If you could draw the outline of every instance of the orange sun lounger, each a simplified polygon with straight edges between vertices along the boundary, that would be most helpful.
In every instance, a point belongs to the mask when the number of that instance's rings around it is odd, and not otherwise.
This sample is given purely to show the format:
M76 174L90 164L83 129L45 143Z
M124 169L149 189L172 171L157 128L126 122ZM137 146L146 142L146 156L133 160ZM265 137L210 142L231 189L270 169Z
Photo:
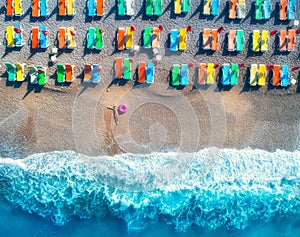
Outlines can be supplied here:
M236 35L236 30L230 30L228 34L228 51L235 51L236 49L236 45L235 41Z
M59 16L66 16L66 0L59 0L58 13Z
M138 72L138 82L142 83L146 82L146 62L140 62Z
M72 82L74 80L73 69L74 66L70 64L65 64L65 82Z
M83 81L85 82L89 82L91 81L92 71L92 65L90 64L85 64L84 76Z
M275 86L279 86L280 84L280 76L281 66L279 65L274 65L273 70L273 74L272 85Z
M281 30L279 36L279 51L283 52L287 50L287 43L286 45L287 34L286 30Z
M119 51L120 49L120 51L125 49L125 28L121 27L118 29L117 38L117 47Z
M215 50L214 51L218 50L219 42L219 33L217 29L212 29L212 35L211 33L212 38L211 43L211 50Z
M6 14L7 16L11 16L11 18L14 14L13 1L14 0L6 0Z
M204 28L203 35L203 40L202 44L203 44L202 46L204 50L209 50L210 48L210 29L208 28Z
M160 31L159 27L153 27L152 32L152 47L155 48L159 48L159 41L160 35Z
M287 7L288 3L287 0L280 0L280 11L279 16L280 20L287 20Z
M206 84L206 70L207 66L206 63L200 63L198 70L198 84L202 85Z
M229 16L230 19L236 19L236 14L237 4L237 0L230 0Z
M58 33L58 48L60 49L62 49L66 48L66 27L60 27Z
M34 50L35 49L39 48L39 29L38 27L34 27L32 28L31 37L31 46Z
M123 59L119 57L117 59L116 57L115 66L115 78L120 79L124 78L123 77Z
M104 1L106 0L97 0L96 11L96 15L99 16L103 16L105 14L104 7Z
M40 7L39 9L40 0L32 0L32 16L35 17L39 17L40 15Z
M290 51L294 51L295 49L295 29L289 29L288 32L288 37L287 50Z

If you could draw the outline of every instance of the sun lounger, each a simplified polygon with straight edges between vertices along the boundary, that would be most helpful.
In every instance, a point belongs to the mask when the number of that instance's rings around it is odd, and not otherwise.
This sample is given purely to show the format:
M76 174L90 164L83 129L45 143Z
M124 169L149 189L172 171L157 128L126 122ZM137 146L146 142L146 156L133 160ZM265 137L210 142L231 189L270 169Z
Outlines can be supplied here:
M233 87L234 86L238 84L239 72L239 68L238 64L232 64L231 67L230 79L230 83Z
M138 70L138 82L142 83L146 82L146 62L140 62Z
M260 50L260 31L258 30L254 30L252 36L252 51L255 52L259 52Z
M230 51L231 52L236 50L236 30L230 30L228 34L228 51Z
M180 65L176 64L174 66L173 64L172 71L172 86L179 86L180 84Z
M6 29L6 35L7 47L15 47L14 36L14 27L12 26L7 26Z
M173 29L172 31L171 29L170 38L170 50L173 51L178 51L179 37L179 33L177 29Z
M16 69L16 81L20 82L23 81L24 81L25 77L24 72L24 68L25 64L16 63L15 65Z
M179 31L179 50L183 51L186 50L187 33L187 32L186 28L181 28Z
M261 37L261 51L264 52L268 51L269 34L269 31L267 30L262 30Z
M65 65L61 64L56 64L57 80L58 83L64 83L65 81L65 71L66 73Z
M28 71L29 75L29 79L31 84L38 84L38 71L37 67L33 66L34 65L29 65L28 67L29 73Z
M280 0L280 8L279 19L282 20L287 20L287 7L288 3L287 0Z
M288 20L293 20L295 19L295 15L296 5L295 0L290 0L288 1L288 5L287 12Z
M295 49L295 29L290 29L288 30L287 49L289 51L294 51Z
M259 64L258 71L258 83L257 81L258 86L264 86L266 82L267 72L267 70L266 65L262 64Z
M211 15L216 16L220 13L219 12L220 0L212 0L211 5Z
M264 0L263 7L263 15L265 20L266 20L270 19L271 15L271 4L270 0Z
M214 84L215 82L215 67L214 63L208 63L207 66L207 74L206 83L210 85Z
M15 16L19 16L23 15L22 2L22 0L16 0L12 1L14 2L14 14Z
M255 86L257 85L258 69L258 65L256 64L251 64L250 73L250 78L249 82L250 86Z
M45 26L40 26L39 29L39 47L45 49L43 48L47 48L49 46L48 41L48 34L47 27Z
M100 50L102 50L104 46L103 35L104 33L101 28L96 28L95 35L95 49Z
M74 70L74 65L69 64L65 64L65 82L71 83L74 79L73 68Z
M85 64L84 74L83 81L84 82L91 82L92 70L92 65L90 64Z
M223 64L222 69L222 77L221 82L224 86L229 85L230 85L230 65L228 64Z
M205 50L210 50L211 43L210 40L211 42L210 35L210 29L208 28L204 28L202 36L202 48Z
M39 17L40 15L40 0L32 0L32 17Z
M97 0L96 11L96 15L99 16L103 16L105 13L104 4L105 0Z
M154 75L155 67L152 61L150 61L147 63L146 76L146 83L153 83L154 81Z
M96 0L88 0L88 16L92 17L96 16Z
M89 27L87 35L87 49L94 49L95 37L95 33L96 29L93 27Z
M74 27L67 27L67 42L66 47L69 49L73 49L77 46L76 45L74 34L74 31L75 33Z
M123 27L119 27L121 28L118 28L117 39L117 46L118 50L122 51L123 50L125 49L125 29Z
M190 11L190 0L182 0L182 12L186 14L187 13Z
M181 14L182 9L180 8L182 7L181 4L181 0L174 0L174 14Z
M118 0L118 15L123 16L126 14L126 9L125 0Z
M14 27L14 43L16 47L22 47L24 45L22 33L23 29L22 29L20 24L15 24Z
M123 59L119 57L117 59L116 57L115 66L115 78L118 79L122 79L123 77Z
M59 0L58 5L58 15L61 16L66 16L66 9L67 11L66 5L66 1L69 1L67 0Z
M129 58L125 58L123 61L123 79L126 80L130 80L131 78L131 63Z
M134 32L131 28L132 27L127 27L126 30L126 41L125 45L127 49L131 49L133 48L133 44Z
M6 72L7 70L7 80L11 82L15 81L16 79L16 66L13 64L9 62L4 62L5 65L7 69Z
M263 0L256 0L255 5L255 19L258 20L262 20L263 18Z
M274 86L279 86L280 84L280 74L281 66L279 65L274 65L273 68L272 84Z
M280 82L282 87L287 87L289 84L289 72L288 65L282 65L281 68L280 78Z
M154 10L153 7L153 3L154 5L153 0L146 0L146 15L150 16L153 15Z
M102 68L97 64L93 64L92 66L92 70L91 81L93 83L99 83L101 79L101 72Z
M159 16L163 15L162 14L162 0L155 0L154 5L154 15Z
M8 16L12 17L14 15L14 11L13 0L6 0L6 16Z
M76 14L75 5L75 0L67 0L67 9L66 14L69 16L74 16Z
M66 48L66 27L60 27L58 31L58 47L59 49L63 49Z
M131 16L135 15L134 14L134 0L127 0L125 1L126 3L126 15Z
M212 0L204 0L203 11L203 15L210 15L211 13L211 8Z
M149 48L151 47L152 39L152 31L151 27L147 26L144 28L143 35L143 42L144 48Z
M229 16L229 19L236 19L237 4L237 0L230 0Z
M211 40L211 50L215 50L214 51L218 50L219 42L219 34L218 29L212 29Z
M41 66L37 66L38 72L38 85L42 86L46 84L47 82L46 69L48 68Z
M243 51L244 45L244 30L237 30L236 33L236 51L239 52Z
M203 85L206 84L206 73L207 75L206 70L207 66L206 63L200 63L198 70L198 83L199 85Z
M279 51L281 52L285 52L287 49L287 34L286 30L280 30L279 37Z
M188 66L187 64L183 64L181 65L180 76L180 85L185 86L187 86L189 83L188 77L189 73L188 70Z
M31 34L31 47L32 49L36 49L39 48L39 28L37 27L32 27Z
M246 15L246 0L238 0L237 7L237 18L240 19L244 19Z
M152 48L159 48L160 32L160 31L159 27L153 27L152 32Z
M49 0L40 0L40 16L45 17L48 15L48 8L47 1Z

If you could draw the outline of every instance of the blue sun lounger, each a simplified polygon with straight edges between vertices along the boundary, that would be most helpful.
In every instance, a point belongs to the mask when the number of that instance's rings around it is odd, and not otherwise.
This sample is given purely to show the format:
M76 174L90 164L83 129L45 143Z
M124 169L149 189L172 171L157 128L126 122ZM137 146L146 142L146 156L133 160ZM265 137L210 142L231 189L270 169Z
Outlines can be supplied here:
M97 64L93 64L92 67L91 82L94 83L99 83L101 78L101 67Z
M220 0L212 0L211 5L211 15L217 16L219 13Z
M146 76L146 83L153 83L154 81L154 65L152 61L150 61L147 63Z
M188 84L188 66L187 64L183 64L181 65L180 76L180 84L183 86L187 86Z
M40 26L39 29L39 47L42 48L47 48L49 46L48 41L48 36L43 33L46 31L47 31L47 27L45 26Z
M23 42L22 29L20 24L16 24L15 23L14 28L22 30L19 32L21 33L14 32L14 43L16 47L21 47L25 44Z
M40 16L45 17L48 15L48 10L47 1L49 0L40 0Z
M223 64L222 69L222 77L221 81L223 85L230 85L230 65L228 64Z
M296 5L295 0L289 0L288 5L287 11L288 19L289 20L294 20L295 18L295 11Z
M96 16L96 5L95 0L88 0L88 16L92 17Z
M173 29L170 34L170 50L173 51L178 51L179 37L179 33L177 29Z
M264 0L263 5L263 11L264 19L270 19L271 15L271 5L270 0Z
M280 80L282 88L283 87L287 87L289 84L288 66L289 65L282 65L281 68Z

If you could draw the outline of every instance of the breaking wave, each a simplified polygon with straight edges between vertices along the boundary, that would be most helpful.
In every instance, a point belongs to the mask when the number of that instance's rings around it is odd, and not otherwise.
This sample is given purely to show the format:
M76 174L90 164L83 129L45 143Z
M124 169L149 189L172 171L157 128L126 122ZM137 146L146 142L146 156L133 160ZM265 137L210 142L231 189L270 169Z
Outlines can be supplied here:
M11 203L30 213L35 213L46 218L50 218L56 225L63 225L75 217L84 218L105 218L108 214L126 221L129 232L146 228L148 224L162 220L169 224L173 225L176 230L185 231L193 225L211 229L215 229L221 227L229 229L244 229L253 221L264 221L269 222L273 218L300 215L300 151L290 152L278 150L273 153L260 150L246 149L242 150L228 149L219 150L218 159L208 163L209 149L204 149L195 153L156 153L145 155L124 154L113 156L88 157L71 151L35 154L20 160L5 158L0 159L0 194Z

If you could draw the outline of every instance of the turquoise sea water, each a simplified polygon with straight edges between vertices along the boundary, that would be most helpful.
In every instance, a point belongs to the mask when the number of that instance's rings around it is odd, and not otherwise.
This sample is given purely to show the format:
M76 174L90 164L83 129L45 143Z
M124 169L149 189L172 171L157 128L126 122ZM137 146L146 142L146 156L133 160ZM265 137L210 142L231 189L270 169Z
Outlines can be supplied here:
M219 150L204 149L196 153L156 153L148 155L139 155L125 154L114 156L88 157L71 151L36 154L21 160L6 158L0 158L0 192L1 196L0 215L0 236L168 236L300 236L300 152L278 151L271 153L265 151L248 149L242 150L229 149Z

